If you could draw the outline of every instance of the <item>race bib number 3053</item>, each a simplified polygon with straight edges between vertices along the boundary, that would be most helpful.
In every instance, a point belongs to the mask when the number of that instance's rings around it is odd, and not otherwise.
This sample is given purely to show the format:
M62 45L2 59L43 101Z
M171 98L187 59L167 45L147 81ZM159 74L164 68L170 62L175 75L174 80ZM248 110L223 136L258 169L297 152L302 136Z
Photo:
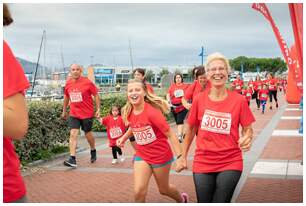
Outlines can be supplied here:
M132 131L135 138L137 144L141 145L145 145L154 142L156 140L156 136L151 126L149 126L151 125L139 128L133 128Z
M201 125L201 129L204 130L211 132L222 134L230 134L231 122L231 114L229 113L216 112L211 110L205 110L204 115L202 119Z
M82 93L80 92L70 92L69 94L71 102L75 103L76 102L82 102Z

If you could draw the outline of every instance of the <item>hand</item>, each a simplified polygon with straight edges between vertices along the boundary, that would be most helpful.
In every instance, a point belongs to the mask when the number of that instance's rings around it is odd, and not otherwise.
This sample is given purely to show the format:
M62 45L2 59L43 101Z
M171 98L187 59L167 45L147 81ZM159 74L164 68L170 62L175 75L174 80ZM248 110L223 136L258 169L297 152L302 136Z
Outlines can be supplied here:
M95 117L98 118L100 118L100 109L97 109L96 114L95 112Z
M124 146L123 138L122 137L116 140L116 145L121 148L125 147Z
M175 171L179 173L180 172L185 169L187 169L187 162L186 158L182 157L176 160L176 162Z
M68 114L67 113L63 111L61 115L61 118L66 120L68 116Z
M186 108L188 110L190 110L191 106L191 104L187 103Z
M252 142L252 136L250 136L244 135L246 136L242 136L239 140L238 143L241 150L245 152L250 150L250 149Z

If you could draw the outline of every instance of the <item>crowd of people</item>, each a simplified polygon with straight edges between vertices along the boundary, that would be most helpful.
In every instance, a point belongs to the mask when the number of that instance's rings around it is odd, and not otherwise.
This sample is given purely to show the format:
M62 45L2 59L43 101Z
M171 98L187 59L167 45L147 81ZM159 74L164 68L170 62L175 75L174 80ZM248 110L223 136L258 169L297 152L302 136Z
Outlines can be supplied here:
M207 57L206 65L193 68L194 83L186 84L181 73L176 73L168 90L166 99L160 97L155 94L153 88L145 79L145 69L138 68L133 71L133 79L128 81L126 94L127 102L122 109L117 105L113 104L108 116L100 117L100 99L97 87L88 79L82 76L82 67L77 64L70 65L70 77L65 84L62 118L67 119L70 130L69 144L70 152L69 158L63 162L65 166L76 168L77 164L76 152L77 138L81 127L90 146L90 162L94 163L97 159L97 153L92 128L94 118L107 127L107 135L113 156L112 164L117 164L119 154L120 162L124 161L123 151L125 143L128 139L135 152L133 160L134 174L134 202L145 202L150 178L154 177L160 194L168 196L177 202L188 203L188 194L184 192L179 192L176 186L169 183L171 165L175 162L175 169L178 173L187 168L188 154L192 142L196 138L196 147L193 160L192 172L198 202L230 202L234 191L243 171L243 151L250 150L253 137L252 125L255 119L249 106L252 99L255 99L257 107L264 115L267 103L270 110L279 107L277 96L278 91L286 92L286 80L277 80L270 72L265 80L261 80L259 76L245 84L238 76L227 89L228 76L231 71L228 59L219 53L213 53ZM19 139L25 135L28 125L28 115L23 92L30 86L26 78L21 66L4 40L3 44L4 66L3 108L4 120L4 168L3 173L4 202L26 202L26 189L19 170L19 159L15 152L12 140ZM163 115L171 111L177 125L176 134ZM12 21L7 6L4 4L4 18L3 25L7 27ZM69 106L70 112L66 114Z

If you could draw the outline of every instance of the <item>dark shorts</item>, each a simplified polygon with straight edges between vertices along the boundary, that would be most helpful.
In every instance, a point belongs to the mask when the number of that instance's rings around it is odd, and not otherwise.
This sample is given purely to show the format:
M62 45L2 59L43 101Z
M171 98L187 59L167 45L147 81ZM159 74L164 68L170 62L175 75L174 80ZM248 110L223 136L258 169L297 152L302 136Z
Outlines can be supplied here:
M182 111L177 113L173 112L172 113L174 117L176 124L179 125L184 124L184 120L188 112L188 111L189 110L185 109Z
M79 129L81 127L82 130L86 133L90 132L92 129L93 122L93 118L82 119L74 118L76 117L69 116L68 122L69 124L70 129Z

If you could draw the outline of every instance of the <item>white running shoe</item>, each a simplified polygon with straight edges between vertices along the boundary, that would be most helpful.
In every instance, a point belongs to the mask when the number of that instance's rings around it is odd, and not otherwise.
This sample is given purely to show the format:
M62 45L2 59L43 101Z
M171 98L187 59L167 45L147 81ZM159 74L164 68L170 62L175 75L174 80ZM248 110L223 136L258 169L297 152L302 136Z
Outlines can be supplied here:
M117 159L113 159L112 162L112 164L116 164L118 162Z
M125 161L125 157L123 155L120 157L120 161L123 162Z

